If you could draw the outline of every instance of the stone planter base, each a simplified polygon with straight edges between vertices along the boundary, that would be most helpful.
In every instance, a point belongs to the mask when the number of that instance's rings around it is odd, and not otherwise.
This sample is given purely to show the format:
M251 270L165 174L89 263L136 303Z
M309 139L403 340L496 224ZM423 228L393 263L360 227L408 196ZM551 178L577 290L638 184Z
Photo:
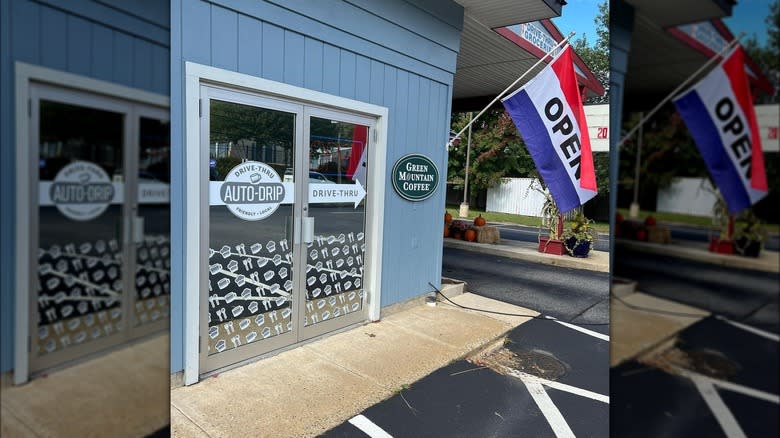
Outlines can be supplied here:
M588 241L584 241L578 242L576 237L571 237L565 241L565 246L569 255L579 258L583 258L587 257L591 249L591 243Z
M735 253L743 256L756 258L760 255L761 245L761 241L753 240L749 240L743 237L734 240L734 245Z
M544 236L540 236L539 241L539 252L544 253L558 255L563 255L566 251L564 246L564 242L560 240L550 240L549 237Z
M710 239L709 251L722 254L734 254L734 242L731 240L723 240L714 237Z

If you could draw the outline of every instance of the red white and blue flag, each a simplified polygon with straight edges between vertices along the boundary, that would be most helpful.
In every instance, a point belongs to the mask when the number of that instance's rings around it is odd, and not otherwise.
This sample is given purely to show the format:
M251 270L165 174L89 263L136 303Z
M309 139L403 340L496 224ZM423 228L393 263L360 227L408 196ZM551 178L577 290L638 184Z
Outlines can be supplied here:
M553 197L559 210L564 213L585 203L597 194L597 188L589 135L580 93L573 66L571 46L567 46L552 62L533 79L516 91L501 101L513 120L521 135L541 176Z
M743 49L738 45L722 62L695 85L677 97L673 101L690 131L716 185L727 203L729 211L734 214L750 206L765 196L768 189L757 121L747 78L745 74Z

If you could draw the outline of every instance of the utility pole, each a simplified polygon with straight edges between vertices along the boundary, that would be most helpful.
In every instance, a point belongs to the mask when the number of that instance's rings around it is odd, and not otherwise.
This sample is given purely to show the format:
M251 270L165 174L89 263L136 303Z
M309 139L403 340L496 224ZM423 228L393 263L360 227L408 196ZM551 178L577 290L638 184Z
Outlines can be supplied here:
M469 213L468 192L468 181L469 175L470 157L470 153L471 139L472 127L470 123L468 127L467 146L465 172L464 193L464 197L463 201L460 206L459 216L463 218L467 218ZM472 120L472 112L469 112L469 119Z
M635 165L635 174L633 192L633 201L630 206L629 217L636 218L639 216L640 206L638 200L640 170L643 136L643 124L638 127L637 150ZM643 119L643 113L640 113L640 120Z

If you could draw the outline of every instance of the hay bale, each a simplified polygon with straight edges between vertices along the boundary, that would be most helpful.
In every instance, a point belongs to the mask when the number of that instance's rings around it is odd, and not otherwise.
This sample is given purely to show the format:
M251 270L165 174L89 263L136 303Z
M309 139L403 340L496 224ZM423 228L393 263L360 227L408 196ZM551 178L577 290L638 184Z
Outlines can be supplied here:
M485 225L487 226L475 226L471 227L476 231L476 243L489 243L494 244L498 243L500 239L500 235L499 230L495 227Z

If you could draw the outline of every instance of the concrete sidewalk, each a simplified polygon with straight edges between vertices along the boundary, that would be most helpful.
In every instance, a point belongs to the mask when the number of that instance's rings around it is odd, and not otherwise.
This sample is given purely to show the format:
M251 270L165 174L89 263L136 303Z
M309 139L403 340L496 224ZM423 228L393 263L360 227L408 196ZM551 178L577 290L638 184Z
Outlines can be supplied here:
M188 387L180 387L171 391L171 415L172 435L177 437L288 436L316 436L343 422L372 405L387 398L437 369L489 343L531 318L488 314L466 310L440 302L436 307L420 304L390 315L379 321L326 337L262 360L227 371ZM509 313L537 315L534 311L467 293L451 298L460 305Z
M454 248L528 261L577 269L582 269L603 272L609 272L609 253L602 251L591 251L588 257L582 258L573 257L566 254L560 256L538 252L538 243L503 239L497 244L484 244L453 239L444 238L444 247Z
M109 352L61 370L53 371L24 385L3 387L0 406L0 437L144 437L168 425L169 396L169 338L167 334L160 334Z

